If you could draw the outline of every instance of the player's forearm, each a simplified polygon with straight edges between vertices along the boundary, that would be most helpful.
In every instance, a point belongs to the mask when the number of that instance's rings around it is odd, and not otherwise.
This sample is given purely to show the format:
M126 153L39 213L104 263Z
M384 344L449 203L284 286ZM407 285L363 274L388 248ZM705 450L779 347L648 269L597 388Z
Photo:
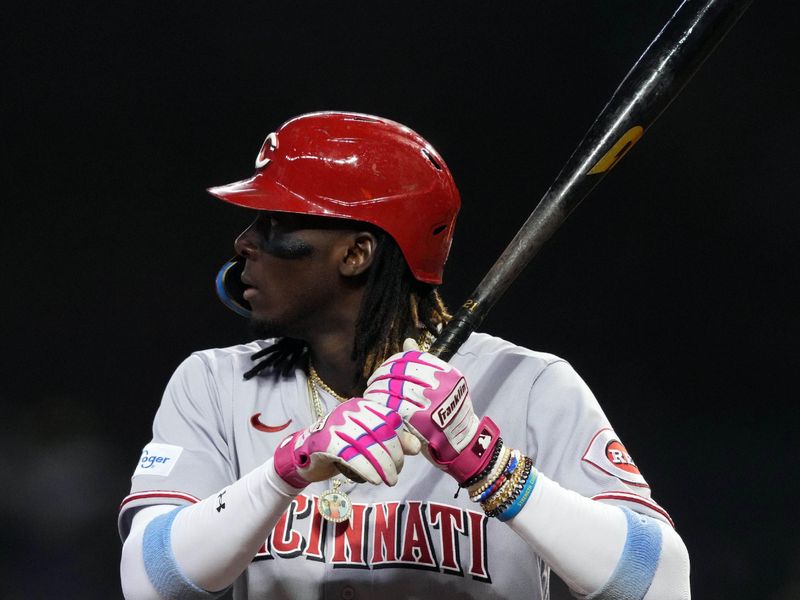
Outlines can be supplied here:
M528 543L577 594L594 598L616 598L621 587L633 597L651 600L689 598L689 561L686 549L678 534L669 526L652 518L636 514L628 517L638 520L634 525L619 507L597 502L563 488L540 473L533 494L519 514L508 522L509 526Z
M290 488L275 474L271 459L218 494L180 512L175 519L172 530L173 540L172 544L177 561L189 578L206 590L219 590L229 586L248 565L298 491Z
M247 567L291 501L295 491L276 476L271 460L225 489L196 504L153 518L143 527L134 519L134 526L123 550L122 577L128 600L152 598L152 589L157 589L162 596L174 597L187 587L213 592L227 588ZM142 559L130 555L135 548L141 548ZM175 564L171 572L164 568L164 564ZM151 584L136 585L137 581Z

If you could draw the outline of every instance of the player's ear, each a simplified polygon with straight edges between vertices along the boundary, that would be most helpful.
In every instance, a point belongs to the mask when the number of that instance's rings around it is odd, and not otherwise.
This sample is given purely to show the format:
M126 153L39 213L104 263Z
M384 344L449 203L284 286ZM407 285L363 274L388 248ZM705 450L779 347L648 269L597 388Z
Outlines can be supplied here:
M377 239L375 235L368 231L357 231L348 236L348 244L339 265L339 270L342 275L346 277L356 277L367 271L373 262L377 245Z

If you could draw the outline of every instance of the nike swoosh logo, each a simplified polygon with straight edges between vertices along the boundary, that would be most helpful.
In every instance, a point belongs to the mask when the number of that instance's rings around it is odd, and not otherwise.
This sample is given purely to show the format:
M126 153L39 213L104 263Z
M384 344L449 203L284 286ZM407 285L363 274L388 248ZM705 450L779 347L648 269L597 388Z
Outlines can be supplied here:
M292 421L291 419L282 425L275 426L267 425L263 424L260 420L261 413L260 412L253 415L250 420L251 425L256 429L263 432L272 433L281 431L285 429L290 425Z

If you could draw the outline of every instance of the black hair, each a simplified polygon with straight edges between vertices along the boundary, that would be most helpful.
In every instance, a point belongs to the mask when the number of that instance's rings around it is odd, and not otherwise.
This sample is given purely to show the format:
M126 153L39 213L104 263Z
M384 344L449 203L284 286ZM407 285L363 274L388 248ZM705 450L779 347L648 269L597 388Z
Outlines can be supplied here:
M418 281L412 274L400 249L394 240L382 230L374 229L377 245L373 262L368 272L365 291L355 327L355 337L351 357L361 368L354 383L358 389L362 389L371 373L389 356L401 350L404 339L412 332L417 331L435 336L439 330L451 318L436 286ZM243 375L248 380L268 367L272 367L275 375L287 375L296 367L307 362L308 347L304 341L290 338L281 338L276 343L257 352L251 358L258 363Z

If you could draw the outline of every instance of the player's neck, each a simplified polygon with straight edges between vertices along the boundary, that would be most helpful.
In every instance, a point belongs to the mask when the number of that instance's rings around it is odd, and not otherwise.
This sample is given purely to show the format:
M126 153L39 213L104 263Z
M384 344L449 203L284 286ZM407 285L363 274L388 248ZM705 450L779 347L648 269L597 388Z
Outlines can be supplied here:
M332 388L337 394L346 397L358 396L363 393L363 389L358 388L362 366L351 359L353 344L353 336L344 334L336 335L329 334L317 337L313 343L309 343L310 358L318 374L326 384ZM410 328L404 337L416 339L425 350L424 342L431 340L426 337L426 329Z
M360 367L351 359L353 340L351 336L343 336L341 337L327 337L320 339L309 345L310 358L318 374L326 384L332 388L337 394L348 398L356 395L361 391L356 389L356 382L360 373Z

